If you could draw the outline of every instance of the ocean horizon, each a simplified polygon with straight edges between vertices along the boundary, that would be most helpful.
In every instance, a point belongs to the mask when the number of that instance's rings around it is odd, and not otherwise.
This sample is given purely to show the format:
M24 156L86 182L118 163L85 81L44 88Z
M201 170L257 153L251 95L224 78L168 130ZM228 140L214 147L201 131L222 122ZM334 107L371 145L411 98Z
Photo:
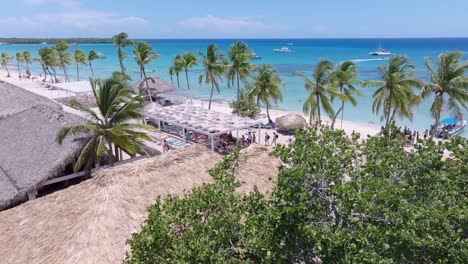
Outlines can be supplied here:
M235 40L244 40L252 51L263 58L251 61L256 64L271 64L277 69L286 85L282 88L284 100L275 107L292 111L302 111L302 104L307 95L302 78L291 76L294 71L302 71L310 76L313 65L320 59L328 59L335 63L347 60L355 61L358 66L358 78L362 80L373 80L378 79L377 67L387 64L387 59L382 57L376 58L367 54L381 47L391 51L393 55L406 55L409 61L415 65L416 76L426 83L429 79L424 63L424 57L430 57L435 64L439 54L446 51L456 51L468 52L468 38L452 38L271 38L265 39L243 38L227 39L223 38L213 39L138 39L150 43L157 53L161 55L161 59L154 61L147 66L147 74L159 76L169 82L171 81L168 70L174 56L189 51L196 53L205 52L208 45L213 43L217 45L222 52L226 53L231 43ZM115 47L110 43L89 43L73 45L69 49L70 53L79 48L87 54L91 49L106 55L105 59L93 61L93 69L98 77L105 77L110 76L112 72L120 70ZM380 117L372 112L372 94L376 88L362 88L363 96L357 98L358 104L355 108L348 104L345 108L344 119L350 121L380 125ZM202 69L197 65L189 73L190 90L187 89L185 73L180 73L180 88L178 88L176 79L173 80L176 94L205 99L209 97L210 86L198 84L198 76ZM429 111L431 99L427 99L414 109L414 121L397 120L397 124L421 131L427 129L434 121ZM30 51L34 57L38 57L38 49L52 44L12 44L10 45L0 45L0 52L7 51L11 56L17 52ZM236 89L227 87L225 79L220 87L221 93L214 93L214 100L229 101L235 98ZM129 46L126 50L130 56L124 62L128 72L136 82L139 78L139 69L133 58L132 50ZM82 81L91 75L89 67L80 66L80 74ZM290 44L291 53L274 53L273 49L278 48ZM76 78L76 66L72 64L68 69L71 80ZM30 66L32 72L39 74L43 71L37 62ZM450 117L451 113L445 110L441 117ZM10 69L16 69L15 61L11 61ZM466 127L461 136L468 137L468 131ZM468 112L463 110L465 120ZM61 76L62 70L57 71ZM24 64L22 70L26 69Z

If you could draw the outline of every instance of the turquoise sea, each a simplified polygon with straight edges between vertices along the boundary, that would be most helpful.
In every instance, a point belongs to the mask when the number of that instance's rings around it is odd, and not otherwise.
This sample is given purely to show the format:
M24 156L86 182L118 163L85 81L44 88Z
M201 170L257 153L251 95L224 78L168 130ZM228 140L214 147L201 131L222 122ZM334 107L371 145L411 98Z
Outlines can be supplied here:
M368 56L368 53L377 49L379 45L388 50L394 55L406 55L416 67L418 77L428 82L428 75L424 65L424 59L427 55L435 61L440 52L456 50L468 52L468 38L439 38L437 39L248 39L244 40L255 53L263 59L251 61L257 64L271 64L275 66L281 75L285 84L283 91L284 100L277 108L298 111L302 111L302 103L307 95L302 78L290 76L293 72L298 70L310 73L313 66L319 59L328 59L336 63L346 60L354 60L359 66L359 78L363 80L372 80L378 78L376 67L387 63L385 59ZM196 52L205 51L207 46L212 43L216 43L221 51L226 52L229 46L235 40L225 39L168 40L144 40L150 43L162 58L147 66L148 75L157 75L169 81L168 69L175 55L188 51ZM120 69L117 58L115 47L111 44L80 44L70 47L71 52L79 48L86 53L91 50L95 50L105 55L106 59L93 62L93 67L98 76L103 77L109 76L112 72ZM363 96L358 99L358 107L347 106L345 110L345 120L379 124L381 119L371 112L373 88L367 88L363 90ZM186 87L185 74L181 73L180 80L181 89L178 89L175 81L176 93L201 98L208 98L210 90L208 86L198 84L198 76L201 69L196 67L189 72L190 92ZM424 130L429 127L433 120L429 112L430 98L414 109L415 115L413 122L405 120L398 122L402 126L408 126L412 129ZM12 53L28 50L36 57L38 49L49 45L36 44L16 45L0 45L0 52L5 51ZM129 58L125 60L126 68L136 81L139 77L139 72L131 52L131 48L128 48ZM215 94L215 99L227 101L234 98L236 90L228 87L224 81L220 94ZM287 43L292 43L291 53L274 53L272 49L281 47ZM84 77L90 75L89 67L81 66L80 76ZM76 65L70 65L69 70L70 76L76 76ZM36 64L31 67L33 72L41 73L40 65ZM468 137L468 129L464 128L463 135ZM446 111L443 116L449 118L450 112ZM467 110L463 116L468 116Z

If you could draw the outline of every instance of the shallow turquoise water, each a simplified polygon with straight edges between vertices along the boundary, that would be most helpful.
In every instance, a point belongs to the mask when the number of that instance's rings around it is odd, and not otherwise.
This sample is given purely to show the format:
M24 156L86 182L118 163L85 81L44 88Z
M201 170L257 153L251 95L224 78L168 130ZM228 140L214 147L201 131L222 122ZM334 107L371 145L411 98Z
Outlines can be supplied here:
M245 40L253 51L263 58L252 62L259 64L272 64L277 68L286 84L283 89L284 101L277 107L297 111L302 111L302 102L307 95L301 78L290 76L294 71L298 70L310 73L315 62L320 59L328 59L336 63L345 60L356 60L359 67L359 77L363 80L377 79L376 68L380 65L384 65L387 60L375 60L367 54L378 48L379 43L394 54L402 54L408 56L409 60L416 65L417 76L426 81L429 79L423 63L426 56L436 59L437 55L442 52L455 50L468 51L468 38L455 38L453 39L319 39L290 40L286 39L252 40ZM147 40L161 56L161 58L147 66L148 75L158 75L165 79L171 81L167 71L174 55L189 51L196 52L205 51L208 44L214 43L218 45L221 51L226 52L233 40ZM70 47L71 52L78 48L86 52L95 50L106 55L106 59L93 62L93 67L98 76L104 77L109 75L114 71L120 69L116 55L116 50L112 44L80 44ZM346 106L345 119L353 121L379 123L379 117L372 113L371 109L373 88L363 89L363 96L358 98L358 107ZM188 91L186 87L185 74L181 73L180 79L181 89L176 89L177 93L203 98L208 98L210 90L209 86L203 85L198 85L198 76L201 68L196 67L189 72L189 79L192 90ZM414 109L415 115L413 122L402 121L398 124L421 130L425 129L434 121L429 113L430 99ZM19 51L29 50L35 57L39 48L46 46L37 44L23 45L0 45L0 52L5 51L13 54ZM235 97L236 89L227 87L226 82L222 83L221 94L215 94L215 99L224 100L230 100ZM131 54L131 48L127 48L130 56L125 62L128 71L136 81L139 77L138 68ZM274 53L272 49L281 47L285 42L292 42L291 53ZM82 78L90 75L89 67L82 66L80 74ZM76 68L73 64L69 69L70 76L76 76ZM39 64L35 64L31 67L34 72L41 72ZM462 134L468 137L468 128ZM451 114L447 112L442 116L447 117ZM465 120L468 113L465 110Z

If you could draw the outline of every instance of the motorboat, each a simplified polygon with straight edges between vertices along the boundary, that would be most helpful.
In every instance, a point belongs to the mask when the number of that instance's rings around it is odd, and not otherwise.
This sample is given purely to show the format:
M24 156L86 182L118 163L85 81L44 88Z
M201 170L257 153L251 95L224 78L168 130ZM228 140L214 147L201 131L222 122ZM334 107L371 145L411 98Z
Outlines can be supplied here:
M441 137L441 138L453 136L459 134L463 129L466 126L467 122L466 120L455 118L447 118L440 121L440 125L437 130L436 135L437 137Z
M42 42L39 44L43 45L47 45L49 43L45 42Z
M376 51L370 52L369 55L372 56L390 56L391 54L392 53L384 49L379 49Z
M284 46L280 48L273 49L274 52L279 53L290 53L291 51L288 47Z
M252 58L250 59L254 60L258 60L263 58L255 53L252 53Z

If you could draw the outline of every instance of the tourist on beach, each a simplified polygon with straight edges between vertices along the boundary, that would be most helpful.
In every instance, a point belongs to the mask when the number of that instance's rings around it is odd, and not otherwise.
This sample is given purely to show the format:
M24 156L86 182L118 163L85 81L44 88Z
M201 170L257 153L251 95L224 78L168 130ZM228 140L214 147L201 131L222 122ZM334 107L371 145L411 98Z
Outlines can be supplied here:
M247 137L247 143L249 146L252 142L252 135L251 131L249 131Z
M244 147L246 142L246 139L244 135L242 135L241 139L242 143L242 147Z
M272 144L271 145L272 147L276 147L277 146L277 142L278 134L275 132L273 132Z
M265 132L265 146L269 146L270 135L267 133L269 132Z
M416 138L416 142L419 142L420 137L420 133L418 132L417 131Z
M252 144L257 144L256 140L256 136L254 133L252 136Z
M429 134L428 130L427 128L423 134L424 141L425 140L426 140Z
M169 151L170 147L166 140L164 138L163 143L163 153L165 153Z

